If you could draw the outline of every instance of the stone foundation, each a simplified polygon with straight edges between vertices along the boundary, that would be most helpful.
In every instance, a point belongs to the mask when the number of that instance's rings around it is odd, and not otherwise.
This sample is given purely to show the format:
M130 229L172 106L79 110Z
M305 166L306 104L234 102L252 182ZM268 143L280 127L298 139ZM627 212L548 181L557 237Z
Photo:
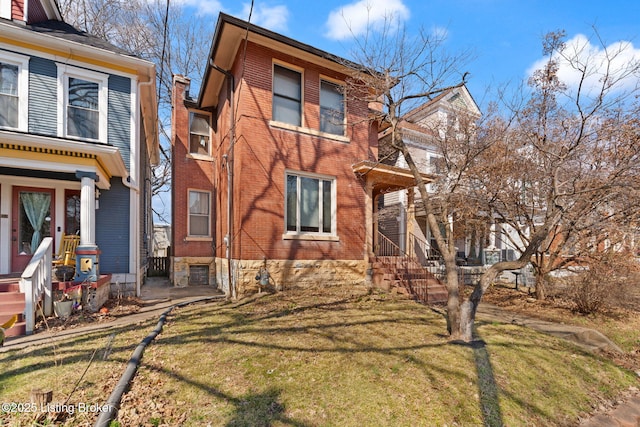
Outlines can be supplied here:
M209 272L206 284L216 286L217 282L216 277L216 265L213 257L171 257L170 280L173 285L177 287L185 287L190 285L190 266L208 266Z
M266 266L269 273L269 290L284 290L294 288L326 287L340 285L362 285L365 281L367 266L365 260L267 260ZM255 260L243 260L241 261L232 261L232 273L235 277L239 296L260 291L256 277L265 261ZM226 281L228 275L227 270L223 268L221 279ZM221 263L226 267L226 259Z

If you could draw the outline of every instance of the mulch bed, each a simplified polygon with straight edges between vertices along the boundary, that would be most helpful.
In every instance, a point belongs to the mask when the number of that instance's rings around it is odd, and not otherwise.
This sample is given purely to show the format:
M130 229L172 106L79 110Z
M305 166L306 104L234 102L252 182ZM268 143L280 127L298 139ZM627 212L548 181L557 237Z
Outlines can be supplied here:
M120 317L138 312L144 304L139 298L131 297L117 299L109 299L104 305L101 311L93 313L85 309L75 310L68 318L61 318L54 316L39 320L36 324L34 329L34 333L49 331L56 331L74 328L88 324L110 322L115 320Z

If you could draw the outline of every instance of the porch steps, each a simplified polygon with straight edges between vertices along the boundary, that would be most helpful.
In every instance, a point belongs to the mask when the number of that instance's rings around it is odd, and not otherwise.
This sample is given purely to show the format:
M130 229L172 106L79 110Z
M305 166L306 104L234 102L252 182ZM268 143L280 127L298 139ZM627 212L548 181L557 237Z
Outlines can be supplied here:
M373 285L379 288L404 294L426 304L444 303L447 301L448 293L445 286L431 273L423 267L415 260L408 257L398 256L379 256L374 260L373 267Z
M0 324L4 323L12 317L13 315L18 314L18 321L13 327L5 331L5 336L8 337L26 335L26 325L24 320L25 300L25 294L20 291L20 287L18 281L9 281L7 282L0 282Z

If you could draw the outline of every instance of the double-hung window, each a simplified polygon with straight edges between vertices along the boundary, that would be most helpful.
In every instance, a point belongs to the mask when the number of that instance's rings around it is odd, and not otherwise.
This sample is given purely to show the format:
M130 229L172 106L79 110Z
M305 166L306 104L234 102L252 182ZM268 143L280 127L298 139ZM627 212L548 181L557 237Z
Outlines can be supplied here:
M192 112L190 114L190 130L189 153L210 156L210 115Z
M24 56L3 52L0 56L0 128L27 130L27 112L28 76L27 72L28 62L28 58Z
M295 126L302 126L302 73L286 68L274 63L273 70L273 96L272 117L274 121L285 123Z
M344 119L345 121L344 91L344 87L338 84L323 80L320 81L320 130L323 132L343 136L345 133Z
M59 64L58 69L59 84L58 82L59 98L61 105L59 109L58 132L60 136L87 140L93 140L107 142L107 104L108 76L98 73Z
M335 178L306 174L286 172L286 212L285 216L286 228L286 233L293 234L304 234L311 233L315 234L336 235L336 189Z
M191 237L210 237L210 193L208 192L191 190L189 192L189 214L188 235Z

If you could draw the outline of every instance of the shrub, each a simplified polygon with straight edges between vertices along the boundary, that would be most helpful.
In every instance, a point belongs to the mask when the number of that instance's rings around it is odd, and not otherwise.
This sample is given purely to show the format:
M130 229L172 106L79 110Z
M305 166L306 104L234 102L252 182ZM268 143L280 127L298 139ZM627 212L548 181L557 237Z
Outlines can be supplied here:
M633 260L624 254L612 252L606 252L589 258L583 271L577 273L572 280L568 292L576 310L581 313L588 314L597 312L617 306L625 299L630 278L630 272L635 269L632 266Z

